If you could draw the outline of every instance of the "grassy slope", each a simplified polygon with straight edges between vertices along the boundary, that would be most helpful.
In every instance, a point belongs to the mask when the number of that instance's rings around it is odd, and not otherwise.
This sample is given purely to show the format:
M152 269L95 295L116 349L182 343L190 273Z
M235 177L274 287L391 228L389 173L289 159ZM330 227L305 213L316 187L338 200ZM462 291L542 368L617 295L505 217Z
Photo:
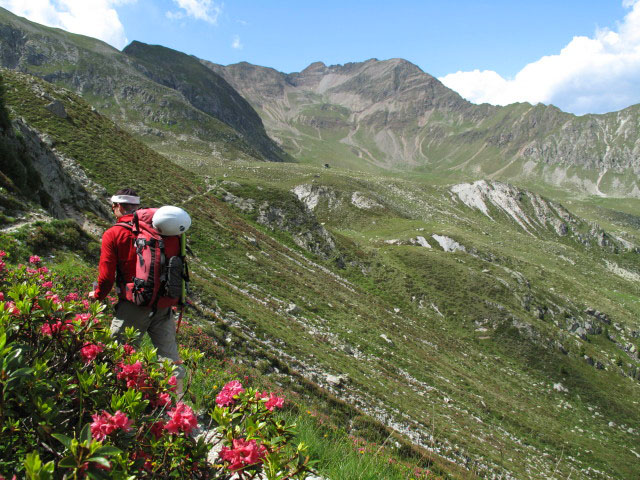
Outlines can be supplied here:
M85 99L100 111L149 144L159 148L171 144L180 143L183 149L198 153L214 154L224 159L250 158L261 159L260 154L241 137L235 130L218 119L199 110L186 101L182 94L172 89L151 81L130 65L131 59L112 47L99 40L32 23L0 8L0 22L18 30L17 36L28 35L32 42L33 57L43 57L38 61L20 64L20 69L81 93ZM149 104L160 105L152 112L149 108Z
M551 237L532 238L507 221L500 222L501 236L482 234L496 231L496 225L483 216L450 203L445 190L417 182L291 165L218 164L199 168L199 173L241 181L246 195L260 196L265 187L285 189L314 179L341 192L368 191L383 198L388 208L370 214L346 205L333 212L322 204L318 213L335 234L350 266L335 277L332 264L321 265L296 248L285 234L276 234L254 223L252 217L232 211L197 177L135 142L96 114L82 101L42 85L65 103L71 117L64 121L50 116L36 96L29 95L29 80L7 72L8 103L32 125L56 137L58 150L77 159L90 177L113 190L127 177L141 190L149 203L182 203L197 219L190 238L198 259L194 266L195 287L203 299L216 302L221 314L272 352L277 352L292 366L323 385L327 383L321 371L348 376L348 383L335 393L389 423L411 425L407 433L446 456L467 464L472 471L487 464L495 470L507 469L520 478L548 476L557 468L558 477L595 478L585 471L589 465L617 479L637 475L637 460L629 450L639 435L622 430L638 424L638 384L608 365L606 371L598 371L580 360L581 350L603 361L621 353L615 345L597 336L585 343L558 331L552 318L537 320L522 307L517 297L531 292L541 305L559 305L576 315L587 304L603 311L625 326L637 326L637 286L609 275L600 264L602 255L570 243L561 245ZM415 236L421 227L426 238L431 233L446 234L497 259L489 262L465 255L383 243L385 239ZM561 339L571 355L564 356L512 328L514 317L531 324L543 335ZM570 269L552 253L574 256L578 268ZM290 301L300 306L303 313L294 317L283 310ZM490 318L489 333L479 333L475 322ZM522 283L504 267L523 273L532 287ZM554 382L562 382L570 391L566 394L553 391ZM84 124L92 134L82 138L74 126ZM425 300L421 309L413 297ZM444 318L430 307L436 304ZM101 137L102 130L116 135Z

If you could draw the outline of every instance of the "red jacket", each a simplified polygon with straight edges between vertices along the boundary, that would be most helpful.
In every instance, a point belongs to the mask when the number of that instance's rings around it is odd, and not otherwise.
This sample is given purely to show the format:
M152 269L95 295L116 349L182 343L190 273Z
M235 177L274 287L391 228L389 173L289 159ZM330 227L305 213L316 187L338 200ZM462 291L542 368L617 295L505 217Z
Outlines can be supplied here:
M114 225L105 232L102 237L101 253L99 264L98 286L95 290L96 298L101 301L109 294L116 280L116 273L119 272L118 282L127 283L131 282L135 275L136 265L136 254L133 245L133 235L130 230L122 226ZM130 222L133 218L133 214L129 214L118 218L117 222ZM121 296L124 297L124 291Z

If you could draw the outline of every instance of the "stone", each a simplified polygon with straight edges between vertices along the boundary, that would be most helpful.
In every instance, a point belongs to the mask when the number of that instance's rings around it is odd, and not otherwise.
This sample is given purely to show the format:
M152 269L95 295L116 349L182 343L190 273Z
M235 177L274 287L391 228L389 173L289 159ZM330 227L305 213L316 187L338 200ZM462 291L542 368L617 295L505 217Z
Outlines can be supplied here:
M346 377L343 375L326 375L326 380L331 386L338 387L342 386L346 381Z
M381 338L390 345L392 345L394 344L393 341L384 334L381 334L380 337Z
M244 237L247 241L247 242L256 247L258 247L258 243L256 239L256 238L246 235Z
M417 244L423 247L428 248L432 248L425 238L422 236L417 236L415 240Z
M287 307L285 311L289 314L291 315L295 315L301 312L300 308L294 303L290 303Z
M555 391L567 393L570 391L560 383L556 383L552 386Z
M59 100L55 100L44 107L48 110L54 115L62 119L67 119L68 115L63 104Z
M587 340L587 331L582 327L577 328L574 333L578 336L583 340Z

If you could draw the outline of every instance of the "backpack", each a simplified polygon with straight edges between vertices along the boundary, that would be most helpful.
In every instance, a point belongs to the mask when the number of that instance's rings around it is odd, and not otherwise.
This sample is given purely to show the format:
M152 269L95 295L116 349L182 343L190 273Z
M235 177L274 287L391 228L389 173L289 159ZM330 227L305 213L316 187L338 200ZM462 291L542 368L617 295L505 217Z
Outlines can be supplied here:
M135 211L131 222L120 222L115 224L131 230L133 237L133 244L136 254L136 262L135 275L132 282L121 285L125 298L136 305L150 307L154 310L176 305L183 301L183 281L188 282L188 271L185 259L181 252L180 235L163 236L158 230L153 227L153 216L158 209L154 208L144 208Z

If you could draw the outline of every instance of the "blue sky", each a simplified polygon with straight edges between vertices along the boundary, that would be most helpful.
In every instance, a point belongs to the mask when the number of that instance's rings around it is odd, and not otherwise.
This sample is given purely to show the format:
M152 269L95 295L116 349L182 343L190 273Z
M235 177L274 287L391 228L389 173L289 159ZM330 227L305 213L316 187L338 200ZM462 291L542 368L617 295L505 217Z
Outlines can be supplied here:
M472 101L502 104L518 101L552 103L575 113L613 111L640 101L640 29L640 0L575 0L525 2L498 0L426 1L401 1L391 2L352 0L314 2L292 1L134 0L0 0L0 6L38 22L101 38L119 48L133 40L163 45L221 64L243 61L274 68L287 73L301 70L314 61L337 64L374 58L383 59L402 57L414 63Z
M287 73L301 70L314 61L337 64L374 58L385 59L399 57L409 60L434 76L442 76L459 70L492 69L504 76L514 75L526 64L548 54L557 53L576 35L592 35L598 27L614 26L616 21L623 18L625 11L620 2L603 0L518 2L510 1L384 1L327 0L320 2L288 1L224 2L215 26L189 17L175 22L166 18L166 11L178 11L173 1L140 0L118 8L128 39L161 44L222 64L244 61L274 68ZM235 36L239 37L243 49L231 48Z

